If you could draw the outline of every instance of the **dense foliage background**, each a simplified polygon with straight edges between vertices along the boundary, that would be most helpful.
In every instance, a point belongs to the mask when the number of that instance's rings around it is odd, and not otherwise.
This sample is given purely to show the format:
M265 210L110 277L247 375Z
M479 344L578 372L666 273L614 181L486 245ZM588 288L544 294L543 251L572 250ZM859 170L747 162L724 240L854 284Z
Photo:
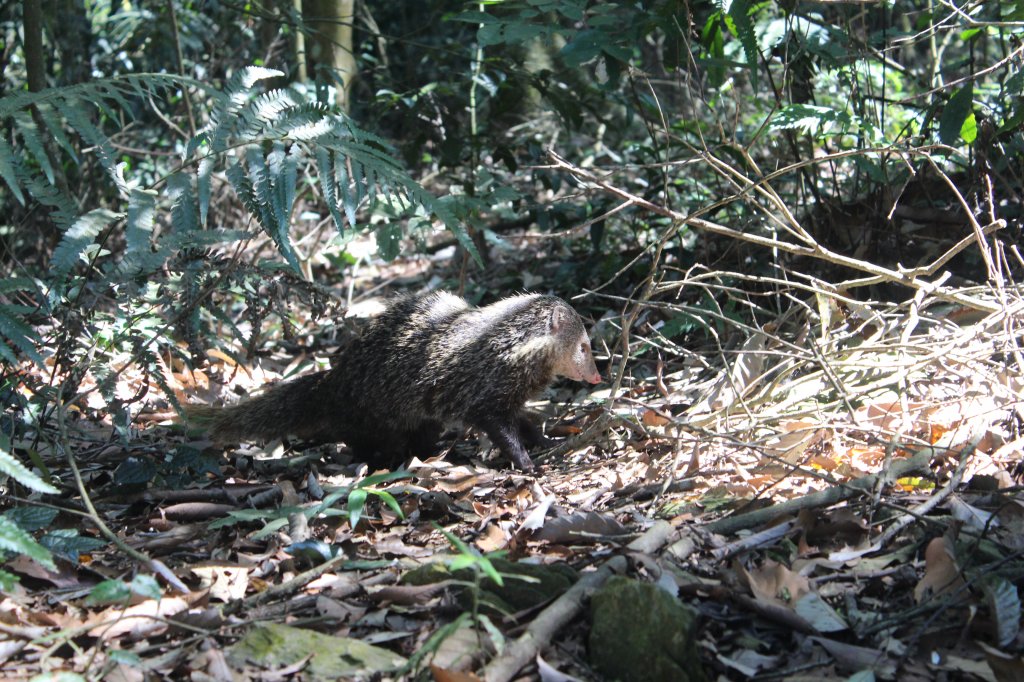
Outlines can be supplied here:
M180 409L179 375L221 357L245 365L270 337L314 349L337 344L337 317L354 292L382 282L362 273L397 259L428 255L441 269L428 286L456 289L478 302L523 289L553 289L598 318L612 310L617 319L596 332L615 385L659 379L663 358L686 359L695 343L727 348L792 325L790 339L825 338L838 317L855 321L865 310L918 311L924 300L948 306L962 319L1011 311L1020 270L1021 189L1024 185L1024 2L859 3L530 0L497 2L287 2L24 0L0 3L0 206L0 467L19 496L56 492L50 457L70 450L69 415L112 423L110 440L131 451L139 444L140 415ZM77 533L37 543L25 518L0 516L0 547L45 562L105 544ZM116 483L189 482L208 470L193 453L177 452L178 467L123 470ZM730 375L741 383L768 370L759 362ZM1013 348L998 346L996 362L1015 357ZM11 587L16 576L0 569L0 583Z

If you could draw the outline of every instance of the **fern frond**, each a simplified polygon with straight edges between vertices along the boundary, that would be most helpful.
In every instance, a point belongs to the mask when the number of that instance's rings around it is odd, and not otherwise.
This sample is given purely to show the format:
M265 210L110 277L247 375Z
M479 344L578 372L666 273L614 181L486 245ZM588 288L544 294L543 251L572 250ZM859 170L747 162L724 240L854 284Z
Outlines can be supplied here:
M41 103L37 108L41 118L46 126L47 130L60 147L66 152L71 160L77 165L80 163L77 151L66 134L63 122L58 114L50 105Z
M240 113L239 117L242 123L240 134L243 138L258 136L268 128L285 118L284 114L302 103L297 98L293 91L277 89L269 91L256 96Z
M53 102L54 106L61 114L72 128L76 130L89 145L93 146L103 167L109 171L113 171L116 157L107 136L93 124L87 115L88 109L81 105L85 103L58 99ZM100 98L96 100L97 105L104 101Z
M8 186L20 204L25 205L25 200L24 195L21 190L16 167L19 163L6 139L0 136L0 176Z
M199 226L197 213L196 200L192 187L191 177L183 173L178 173L168 178L168 186L172 201L172 226L176 231L180 231L186 234L197 231Z
M19 291L29 291L38 292L39 288L35 280L28 277L9 277L11 278L0 279L0 294L4 294Z
M49 494L56 494L60 492L49 483L40 478L22 464L13 456L10 438L7 434L0 434L0 473L10 477L29 488L36 491ZM13 549L5 544L4 549ZM52 560L49 565L53 567ZM7 520L13 524L13 520Z
M285 145L281 142L275 142L272 150L267 156L267 169L272 182L273 195L271 203L273 209L275 230L288 232L292 205L294 195L295 167L290 174L286 169L287 159Z
M349 189L349 179L348 164L352 164L356 171L361 165L340 155L335 155L334 174L337 182L339 198L350 226L354 227L356 223L356 212L358 208L358 186L351 193Z
M300 117L296 117L295 121L290 122L289 126L282 126L274 129L283 128L285 129L280 131L283 135L295 140L304 141L314 141L332 132L335 126L333 122L327 118L323 118L316 120L310 115L310 122L303 122Z
M177 399L175 392L171 387L165 372L166 367L163 361L150 345L144 344L140 344L137 351L139 358L147 372L155 381L160 388L164 395L172 405L179 413L183 412L183 407Z
M265 159L257 147L249 147L245 151L253 197L256 205L256 215L265 232L272 238L287 261L294 269L299 270L298 258L289 240L291 203L286 206L282 203L283 195L275 190L285 182L280 173L275 173L275 165L267 162L271 159ZM283 162L276 164L276 170L281 171L284 166Z
M262 214L258 201L256 200L252 182L245 172L241 161L237 161L226 169L225 174L232 187L243 204L249 212L260 221Z
M112 222L124 216L105 209L95 209L77 219L74 223L64 234L54 251L51 258L51 269L58 279L69 273L78 260L92 243L99 232Z
M124 274L133 275L140 272L147 272L156 269L164 260L164 254L153 249L153 234L157 196L156 192L135 188L130 191L125 232L126 247L120 268Z
M30 312L34 309L23 306L19 306L0 304L0 354L13 365L17 363L17 358L7 343L13 344L24 355L41 367L44 363L43 359L36 349L41 340L36 332L20 318L26 313Z
M265 122L262 134L268 137L278 137L298 139L312 139L336 130L336 123L330 115L330 110L323 104L316 102L300 102L281 110L276 119Z
M750 71L753 88L757 89L759 71L758 64L760 54L754 29L750 16L752 10L750 0L732 0L728 5L725 19L728 26L738 37L747 60L747 65Z
M212 174L215 167L215 160L211 157L206 157L200 160L197 171L197 196L199 207L199 221L200 225L205 227L207 223L207 218L212 189Z
M119 84L115 82L105 82L101 81L96 84L102 95L95 103L112 121L117 121L119 117L117 112L132 119L136 118L133 116L134 108L132 104L126 99L122 93L131 89L129 88L124 88ZM117 104L116 111L109 105Z
M29 174L20 164L15 168L20 180L33 198L41 204L52 209L51 217L59 228L63 230L69 229L80 212L77 204L72 198L52 184L46 182L36 174Z
M331 171L334 166L332 159L333 154L326 148L318 147L316 151L316 158L321 188L329 211L339 232L343 232L345 220L338 208L338 194L336 190L335 173ZM353 212L350 224L354 225L355 217Z
M242 69L235 73L224 88L223 96L211 114L210 125L207 130L211 147L216 153L226 149L226 142L232 131L233 125L239 114L249 101L252 93L253 86L261 80L281 76L282 72L274 70L251 66Z
M273 216L274 209L273 202L274 195L271 190L271 180L269 170L261 150L250 145L245 151L246 164L253 191L259 222L268 233L274 231L276 221Z
M37 127L31 116L24 112L20 112L14 118L15 130L33 161L40 167L49 183L54 183L54 170L50 162L49 155L46 151L43 143L39 136Z

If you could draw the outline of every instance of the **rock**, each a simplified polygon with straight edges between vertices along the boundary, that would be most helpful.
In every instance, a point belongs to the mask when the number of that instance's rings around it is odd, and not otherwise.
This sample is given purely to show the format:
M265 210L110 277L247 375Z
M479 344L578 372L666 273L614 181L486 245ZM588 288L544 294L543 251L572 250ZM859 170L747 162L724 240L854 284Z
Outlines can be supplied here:
M613 577L591 599L592 624L589 641L591 663L606 679L624 682L706 682L706 677L698 657L695 643L696 615L694 611L655 585L621 577Z

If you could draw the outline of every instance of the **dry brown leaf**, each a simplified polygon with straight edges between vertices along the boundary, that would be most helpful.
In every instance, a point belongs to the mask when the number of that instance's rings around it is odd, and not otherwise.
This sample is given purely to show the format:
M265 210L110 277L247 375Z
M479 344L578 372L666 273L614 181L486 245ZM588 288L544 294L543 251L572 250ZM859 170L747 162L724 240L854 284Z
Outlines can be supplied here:
M857 410L857 421L863 425L877 428L884 431L900 433L920 433L929 431L928 425L921 418L921 411L928 406L923 402L907 401L905 409L899 401L881 401L873 403L869 403Z
M951 541L945 536L933 538L925 550L926 569L925 574L914 589L915 600L918 604L932 596L949 592L960 588L964 583L954 557L955 552Z
M806 577L793 572L781 564L768 560L762 567L748 571L737 562L736 567L739 574L745 581L756 599L760 601L792 609L800 597L812 591L809 582Z
M823 647L836 661L842 669L851 672L862 670L873 670L884 679L891 679L896 671L896 666L882 650L856 646L821 637L811 637L810 639Z
M221 564L213 562L192 566L190 571L200 578L200 589L208 589L212 598L226 603L244 597L248 588L249 569L235 564Z
M388 603L408 606L421 605L429 603L442 593L454 581L443 581L422 585L396 585L367 588L367 597L372 601L380 603Z
M672 420L655 410L649 409L645 409L641 417L641 423L646 426L653 427L660 427L669 424Z
M976 642L985 653L986 662L994 675L997 682L1018 682L1024 678L1024 656L1007 654L982 642Z
M97 625L91 629L89 635L108 641L129 633L133 639L139 639L165 631L169 625L163 620L188 608L186 600L178 597L165 597L159 600L148 600L125 609L117 608L106 609L90 620Z
M576 512L570 515L556 518L551 520L538 532L534 535L534 539L555 543L566 544L593 543L611 536L617 536L625 534L629 531L612 517L594 512Z
M711 391L707 399L699 402L691 411L697 413L722 410L730 406L740 397L746 395L759 384L763 376L764 356L763 351L767 345L769 337L762 332L755 332L745 341L728 373L722 375Z
M463 672L451 670L432 664L430 668L432 676L436 682L480 682L480 678L472 672Z
M510 539L510 535L500 527L498 523L489 523L481 534L475 540L474 545L482 552L487 553L504 549L508 544Z

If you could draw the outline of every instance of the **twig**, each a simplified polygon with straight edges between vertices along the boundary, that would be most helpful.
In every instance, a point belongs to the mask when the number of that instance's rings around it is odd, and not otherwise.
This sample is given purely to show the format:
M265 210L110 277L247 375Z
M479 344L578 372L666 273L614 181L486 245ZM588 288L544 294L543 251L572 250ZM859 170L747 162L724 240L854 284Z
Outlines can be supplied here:
M225 606L223 610L226 616L249 610L273 599L290 595L296 592L334 568L348 560L346 554L340 553L338 555L319 565L297 575L285 582L271 587L261 592L244 599L237 600Z
M948 497L959 485L970 456L974 453L982 435L976 435L961 451L960 458L956 469L945 486L929 498L898 519L881 534L877 541L878 546L883 547L890 542L907 526L933 509Z
M100 517L93 503L84 483L69 441L65 419L66 415L66 408L63 399L58 393L56 409L59 437L59 447L63 450L74 477L88 517L104 537L126 554L140 563L147 566L155 573L162 576L170 586L184 594L191 592L165 564L129 546L126 542L110 529Z
M167 0L166 4L170 16L172 32L176 54L176 64L179 75L185 76L185 71L181 44L176 13L173 0ZM182 90L190 131L192 138L196 135L197 129L192 105L188 88L183 85Z
M618 555L609 560L597 570L582 577L571 588L552 603L532 621L525 633L509 645L501 655L490 662L484 670L484 679L488 682L506 682L511 679L537 655L541 648L549 644L553 636L565 626L582 608L588 597L614 574L624 572L629 564L626 556ZM659 521L638 538L628 545L627 549L634 552L652 553L665 544L673 534L674 528L667 522Z
M911 458L894 462L891 471L865 476L829 489L792 499L782 503L737 516L724 518L706 525L704 528L714 533L729 534L739 530L761 525L784 515L805 509L830 505L870 491L881 477L899 478L916 471L928 471L928 465L936 449L931 447L923 447Z
M776 541L789 533L796 525L796 521L790 520L746 537L713 550L711 554L716 559L721 560L733 555L753 549Z
M1000 309L998 305L935 285L920 278L930 276L934 271L933 266L894 270L876 264L840 254L830 250L813 240L797 244L734 229L700 218L682 213L652 202L617 187L599 177L595 174L570 163L550 149L548 155L555 163L555 167L560 168L600 190L631 202L638 207L673 220L672 230L683 224L708 232L801 256L813 258L867 273L876 281L887 281L903 285L916 290L924 288L935 297L970 308L992 313ZM981 229L982 235L1006 226L1005 221L1000 220ZM977 240L975 236L970 241L957 243L964 248Z

